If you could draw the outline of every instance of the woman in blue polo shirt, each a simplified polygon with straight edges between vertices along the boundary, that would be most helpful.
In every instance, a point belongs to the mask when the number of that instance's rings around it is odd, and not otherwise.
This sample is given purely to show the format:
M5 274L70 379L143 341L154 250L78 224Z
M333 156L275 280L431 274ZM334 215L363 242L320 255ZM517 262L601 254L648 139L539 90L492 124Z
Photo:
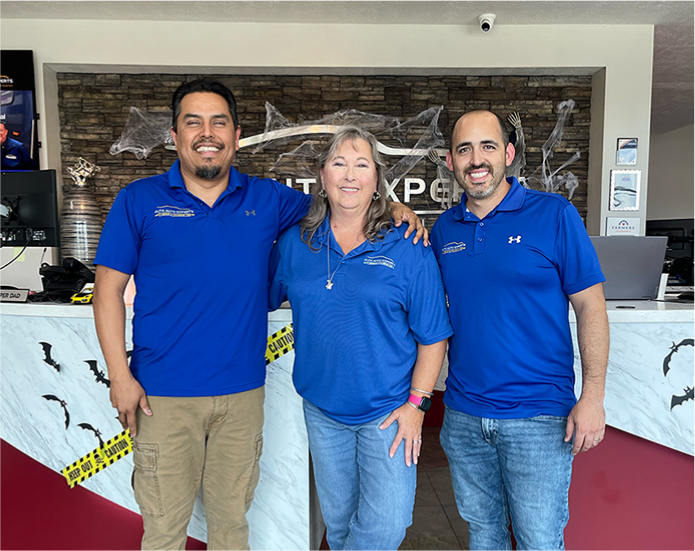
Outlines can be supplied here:
M293 310L296 355L293 377L295 387L304 400L304 410L317 487L331 549L398 549L412 520L416 481L416 465L420 450L423 417L443 361L447 339L451 334L439 268L431 249L409 243L403 238L404 230L393 226L385 196L384 166L374 136L355 127L344 127L332 137L319 159L319 178L309 215L278 238L271 259L270 308L276 308L288 298Z

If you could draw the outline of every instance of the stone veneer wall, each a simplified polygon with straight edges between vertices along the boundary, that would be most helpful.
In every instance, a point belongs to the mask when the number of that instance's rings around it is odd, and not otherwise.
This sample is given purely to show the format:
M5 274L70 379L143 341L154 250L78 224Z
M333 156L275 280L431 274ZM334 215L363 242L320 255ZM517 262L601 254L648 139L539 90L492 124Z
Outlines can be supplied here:
M576 151L581 152L581 159L566 169L578 176L580 185L571 200L585 219L586 209L591 89L591 76L363 76L209 75L230 87L235 92L243 138L262 133L265 126L265 101L271 102L291 123L314 120L344 109L355 109L374 114L393 116L406 120L431 107L445 106L439 120L439 127L448 144L452 124L461 113L474 109L490 109L505 117L514 110L521 114L527 146L527 163L524 175L529 175L542 163L541 147L550 135L557 121L557 106L564 100L572 99L577 103L564 130L563 140L555 150L550 166L557 168ZM204 75L59 73L58 78L63 182L71 182L66 170L82 156L102 167L94 180L97 199L105 216L118 191L133 180L163 172L175 161L176 153L158 146L147 159L139 160L129 151L112 157L108 149L121 136L131 105L147 112L169 112L172 93L181 82ZM267 172L279 154L291 150L308 137L300 137L293 143L254 154L249 147L238 152L234 164L239 170L250 174L277 178L284 183L293 174L276 174ZM407 176L424 179L428 186L437 177L434 164L423 159ZM433 210L439 208L427 191L410 202L411 208ZM403 201L403 181L396 188L396 195ZM430 226L437 216L427 216L426 221ZM387 160L393 164L397 159L392 157Z

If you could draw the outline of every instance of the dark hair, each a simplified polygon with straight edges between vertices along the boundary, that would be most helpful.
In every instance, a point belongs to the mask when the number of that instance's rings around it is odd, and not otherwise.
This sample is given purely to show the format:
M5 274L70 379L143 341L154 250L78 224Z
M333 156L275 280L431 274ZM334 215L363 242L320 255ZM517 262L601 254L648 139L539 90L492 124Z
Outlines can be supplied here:
M237 114L236 101L232 91L223 84L208 78L201 78L181 84L174 93L172 99L172 127L175 133L177 130L177 119L181 111L181 102L186 95L197 92L205 92L214 93L219 95L226 100L230 113L232 117L235 130L238 126L238 119Z
M318 165L319 169L317 181L314 185L313 194L314 198L308 213L300 222L302 240L309 245L310 249L315 250L312 243L313 237L325 218L330 212L330 205L328 199L321 197L319 193L323 187L319 170L324 168L327 162L333 158L338 148L345 142L349 140L353 142L359 139L366 141L370 146L377 174L377 187L380 197L370 203L364 222L363 233L371 243L384 238L380 231L390 228L391 222L390 210L386 196L386 183L385 176L386 166L378 149L378 142L372 134L358 127L347 126L340 127L325 146L318 158Z
M480 110L473 110L466 113L457 118L453 125L451 129L450 140L450 150L453 154L453 137L456 126L461 118L469 114L474 113L489 113L495 116L499 124L503 140L503 146L505 150L510 142L510 134L507 128L506 123L500 116L493 112L488 110Z

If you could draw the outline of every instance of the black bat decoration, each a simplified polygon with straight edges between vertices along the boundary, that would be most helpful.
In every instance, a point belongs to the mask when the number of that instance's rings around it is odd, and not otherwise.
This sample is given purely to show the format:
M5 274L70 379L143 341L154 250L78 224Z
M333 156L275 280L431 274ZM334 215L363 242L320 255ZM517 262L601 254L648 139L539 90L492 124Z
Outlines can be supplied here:
M679 396L674 394L671 399L671 411L676 405L681 405L685 402L689 400L695 400L694 394L694 390L691 386L684 389L685 394Z
M52 367L58 372L60 372L60 364L53 359L51 355L52 345L46 342L38 342L42 347L45 356L43 360L45 363Z
M108 388L110 388L110 381L105 375L104 371L99 370L97 364L97 360L84 360L89 366L91 372L95 375L95 379L97 383L101 382Z
M67 430L69 423L70 418L69 413L67 409L67 403L54 395L48 394L41 396L48 401L55 401L59 402L64 411L65 419L65 429Z
M103 441L101 437L101 433L100 430L94 428L91 424L87 423L79 423L78 426L82 428L84 430L92 431L99 441L99 445L102 446L104 442Z
M678 348L674 341L673 344L670 348L671 352L670 350L669 354L664 358L663 363L663 367L662 365L663 371L665 377L670 369L670 364L673 354L677 352Z
M663 365L663 371L665 377L670 369L670 363L672 359L674 353L677 353L680 348L684 346L695 346L695 339L683 339L680 343L676 344L674 341L671 347L670 346L671 352L664 358Z

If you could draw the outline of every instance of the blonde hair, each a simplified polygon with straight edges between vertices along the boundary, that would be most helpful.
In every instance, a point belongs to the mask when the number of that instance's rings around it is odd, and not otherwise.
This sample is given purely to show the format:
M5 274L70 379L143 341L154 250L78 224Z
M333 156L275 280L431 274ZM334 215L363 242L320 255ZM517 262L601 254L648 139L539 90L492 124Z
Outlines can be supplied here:
M337 150L345 141L361 139L369 143L377 172L377 190L381 196L377 199L372 201L366 213L363 229L364 236L372 242L383 238L382 231L391 227L391 217L386 194L385 170L386 166L378 149L378 143L375 137L370 133L357 127L347 126L337 131L333 136L319 156L318 164L319 172L316 183L312 191L313 201L308 213L300 222L302 240L313 250L312 241L317 230L330 212L330 205L328 199L320 196L319 193L323 188L320 174L320 170L324 168L329 159L333 158Z

